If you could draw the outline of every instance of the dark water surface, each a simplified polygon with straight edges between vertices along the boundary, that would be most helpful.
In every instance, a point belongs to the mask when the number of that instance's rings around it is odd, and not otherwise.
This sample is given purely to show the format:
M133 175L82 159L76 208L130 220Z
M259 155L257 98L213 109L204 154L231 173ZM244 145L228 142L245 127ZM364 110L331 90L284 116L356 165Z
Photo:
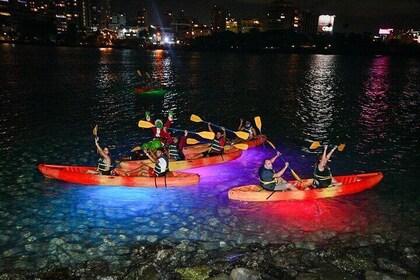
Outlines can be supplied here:
M0 272L12 269L32 271L52 265L68 265L94 259L106 259L117 269L129 265L129 249L138 243L183 244L190 242L199 249L209 251L226 250L251 243L325 244L338 247L380 237L386 241L409 239L418 244L419 232L419 117L420 59L407 57L371 56L244 54L120 50L104 49L44 48L6 45L0 45L0 167ZM240 118L251 119L258 114L262 119L262 130L277 147L301 177L310 177L317 154L307 150L312 140L333 144L346 143L346 150L335 153L330 164L336 175L376 171L384 172L384 180L372 190L349 196L306 202L249 203L229 201L227 191L232 187L257 182L257 169L264 158L273 156L275 152L267 146L245 151L240 159L226 164L191 170L202 175L199 186L162 189L137 189L122 187L83 186L44 179L36 168L39 163L94 165L97 159L92 134L93 125L99 124L100 143L110 145L113 157L117 158L127 154L131 148L148 139L152 132L136 127L146 110L151 111L154 118L164 118L170 109L175 113L174 127L205 130L206 125L189 122L189 116L193 113L208 121L236 130ZM142 82L136 74L137 69L150 74L170 89L163 97L145 97L134 94L133 87ZM282 167L280 160L274 167Z

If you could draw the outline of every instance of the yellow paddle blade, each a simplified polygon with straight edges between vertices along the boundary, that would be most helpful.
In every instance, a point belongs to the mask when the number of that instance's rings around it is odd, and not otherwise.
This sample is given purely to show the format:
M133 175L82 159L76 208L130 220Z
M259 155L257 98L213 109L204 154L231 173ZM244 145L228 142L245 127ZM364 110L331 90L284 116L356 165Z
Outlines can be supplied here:
M260 116L256 116L255 118L254 116L254 121L256 125L256 126L261 133L262 124Z
M315 141L310 145L309 149L315 149L321 146L320 142L316 141Z
M149 121L140 120L138 124L139 127L144 128L150 128L155 127L152 123L148 122Z
M98 125L95 125L94 129L93 127L93 134L96 138L97 137Z
M140 76L142 76L141 72L139 71L141 70L137 70L136 73Z
M342 151L343 151L346 145L347 144L340 144L337 148L337 150L341 152Z
M236 135L240 138L244 140L247 140L249 136L249 133L247 132L241 131L237 131L233 133L235 133L235 135Z
M292 169L290 168L292 174L295 179L299 181L302 181L301 177Z
M131 151L131 152L135 152L136 151L141 150L141 147L139 146L134 147Z
M190 145L194 145L200 143L198 140L191 138L187 138L187 139L186 143Z
M268 140L265 141L268 143L275 151L276 149L276 148L272 142Z
M194 114L192 114L190 118L191 121L196 122L202 122L202 119L198 116Z
M239 144L234 144L233 146L241 150L247 150L248 148L248 144L244 143L237 143Z
M201 132L197 132L196 134L205 139L213 140L215 137L215 133L213 132L207 131L203 131Z

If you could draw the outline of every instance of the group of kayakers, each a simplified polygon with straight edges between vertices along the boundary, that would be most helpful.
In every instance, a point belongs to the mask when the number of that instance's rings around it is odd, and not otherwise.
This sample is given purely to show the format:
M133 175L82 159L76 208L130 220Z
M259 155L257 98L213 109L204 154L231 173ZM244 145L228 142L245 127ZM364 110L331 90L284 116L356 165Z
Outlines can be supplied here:
M153 134L153 140L133 149L133 155L128 159L149 159L154 163L154 167L144 164L134 169L126 171L114 171L113 166L108 147L101 148L98 142L99 138L95 137L95 144L100 156L96 173L104 175L136 176L157 177L164 176L169 170L169 159L178 160L190 160L210 156L221 155L227 142L226 135L226 130L222 126L220 130L214 131L210 122L208 124L208 130L213 133L215 137L211 141L209 148L202 152L184 154L183 150L187 145L188 130L184 130L182 137L176 134L172 135L169 130L173 120L173 114L169 111L167 120L164 125L162 120L158 119L153 122L148 111L145 115L147 123L149 121ZM289 166L287 161L283 168L276 172L273 168L273 163L281 155L278 151L274 157L265 159L258 172L261 187L266 190L277 191L298 190L298 182L291 184L282 177ZM324 146L323 153L315 165L313 175L314 173L312 188L324 188L337 183L333 178L330 169L327 164L331 156L338 146L334 146L327 154L327 146ZM241 118L238 130L249 133L249 140L258 136L256 131L249 120L244 122ZM242 141L240 139L233 139L230 143Z
M210 142L208 147L204 152L200 150L195 151L191 151L187 154L184 154L183 150L187 145L187 139L189 132L183 129L183 135L172 134L169 132L173 119L173 114L170 110L165 125L160 119L152 120L150 112L146 111L145 116L146 122L150 123L149 127L152 129L153 136L152 140L140 146L133 148L131 156L123 159L128 160L136 160L149 159L154 163L154 167L144 164L137 168L128 171L124 171L113 169L113 164L110 156L108 147L101 148L98 142L99 138L95 137L95 143L100 157L98 161L97 174L107 175L134 176L158 177L163 176L169 171L169 159L176 160L191 160L205 157L209 157L223 154L225 145L227 144L226 131L224 127L220 127L220 130L214 129L209 121L208 126L208 131L213 133L214 137ZM248 120L244 126L242 118L239 127L241 131L245 131L249 133L249 138L257 137L257 133ZM240 142L237 138L228 143L233 143L233 141Z

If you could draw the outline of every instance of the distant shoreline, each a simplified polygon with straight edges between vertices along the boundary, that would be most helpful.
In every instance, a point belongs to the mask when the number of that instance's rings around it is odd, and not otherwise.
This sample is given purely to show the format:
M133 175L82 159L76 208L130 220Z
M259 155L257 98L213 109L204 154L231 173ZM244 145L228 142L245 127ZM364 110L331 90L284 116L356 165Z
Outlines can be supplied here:
M58 44L34 42L26 42L8 41L0 40L0 44L21 45L45 47L58 47L81 48L94 48L99 49L103 48L135 50L143 50L147 51L154 50L174 50L208 52L246 53L259 54L314 54L337 55L395 55L416 56L420 55L420 44L416 45L399 46L398 48L391 49L391 48L379 50L374 48L362 49L351 48L345 49L337 49L333 48L329 49L313 48L284 48L262 49L254 49L244 48L240 49L224 48L209 48L201 47L183 46L167 47L163 46L155 47L152 46L148 47L136 47L118 46L96 45Z

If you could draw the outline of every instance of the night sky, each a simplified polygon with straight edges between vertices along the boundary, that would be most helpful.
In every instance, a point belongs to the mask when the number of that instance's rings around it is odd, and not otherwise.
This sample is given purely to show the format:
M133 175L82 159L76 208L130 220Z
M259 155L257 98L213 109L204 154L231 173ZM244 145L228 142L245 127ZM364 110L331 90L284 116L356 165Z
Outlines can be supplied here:
M409 28L420 29L420 0L314 0L293 0L292 3L303 8L318 12L322 14L336 14L335 30L339 32L344 32L344 24L348 24L348 32L359 32L367 31L376 33L380 27L403 28ZM112 12L125 12L130 17L135 17L137 11L144 7L153 13L152 19L153 23L158 23L156 16L167 10L171 10L175 14L183 8L187 16L195 17L203 23L209 23L211 10L215 4L221 5L231 11L231 15L235 18L248 18L255 17L262 18L267 10L268 4L272 0L180 0L176 1L164 0L111 0Z

